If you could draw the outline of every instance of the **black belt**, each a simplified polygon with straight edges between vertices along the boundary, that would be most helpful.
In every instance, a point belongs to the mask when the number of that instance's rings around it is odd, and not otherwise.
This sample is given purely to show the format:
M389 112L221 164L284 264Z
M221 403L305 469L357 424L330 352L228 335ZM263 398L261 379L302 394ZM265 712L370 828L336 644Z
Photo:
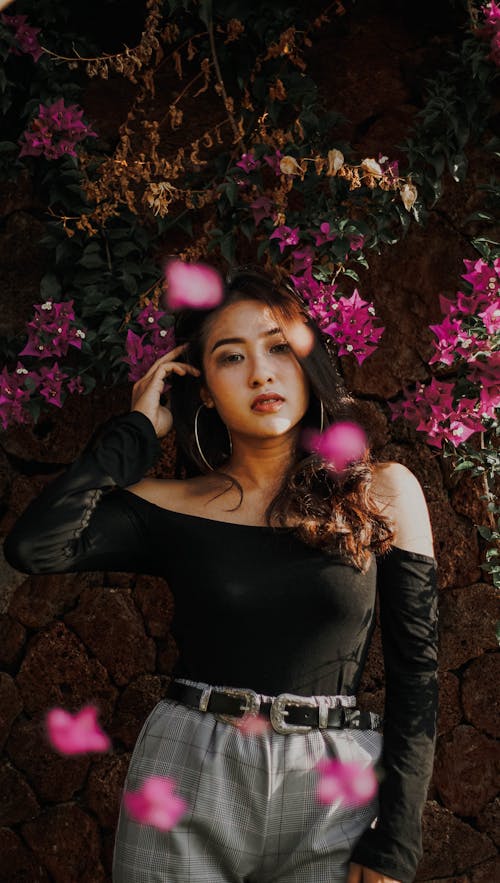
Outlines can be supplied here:
M326 701L321 702L321 698L304 697L285 693L275 697L270 701L261 700L259 695L252 690L231 688L196 687L173 680L168 686L166 696L201 711L233 717L237 719L249 714L253 716L260 715L269 718L274 729L279 733L303 732L313 727L328 728L344 728L377 729L382 725L382 718L374 712L341 706L329 707Z

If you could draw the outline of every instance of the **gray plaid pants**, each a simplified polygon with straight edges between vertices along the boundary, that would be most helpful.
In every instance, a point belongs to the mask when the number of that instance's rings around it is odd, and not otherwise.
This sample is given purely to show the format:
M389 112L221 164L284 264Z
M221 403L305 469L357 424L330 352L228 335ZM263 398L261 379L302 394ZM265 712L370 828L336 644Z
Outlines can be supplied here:
M362 833L373 823L379 809L378 796L362 807L319 804L315 794L319 774L314 768L320 759L337 757L342 761L374 765L381 756L383 737L379 730L313 728L305 733L280 734L271 729L260 735L243 734L237 726L168 698L159 702L146 720L133 752L124 788L135 791L149 775L175 778L176 792L188 802L188 811L168 833L134 822L122 807L117 828L113 866L113 883L346 883L351 851Z

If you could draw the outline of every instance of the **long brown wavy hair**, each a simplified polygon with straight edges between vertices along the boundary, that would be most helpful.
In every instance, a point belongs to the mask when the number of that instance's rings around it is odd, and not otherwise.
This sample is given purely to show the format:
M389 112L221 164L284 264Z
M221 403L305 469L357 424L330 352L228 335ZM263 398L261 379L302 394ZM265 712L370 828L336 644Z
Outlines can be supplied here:
M321 331L308 314L302 296L290 285L276 280L259 268L242 268L232 272L226 282L222 303L213 310L184 309L176 313L175 328L176 344L190 343L179 359L195 366L202 372L199 379L189 374L181 378L171 374L170 406L176 431L177 453L175 474L178 479L210 472L199 454L194 433L195 414L201 402L200 389L204 381L203 354L212 318L227 306L239 301L256 300L269 306L278 320L305 322L313 334L314 343L308 355L296 357L310 382L310 399L308 409L301 421L302 429L320 429L320 401L324 407L324 428L334 421L347 420L362 423L355 400L345 388L332 338ZM382 554L389 549L394 533L376 505L371 489L374 461L369 443L362 458L338 475L327 469L319 456L303 449L299 441L295 459L289 465L279 490L267 508L265 515L268 527L288 528L304 542L366 572L370 564L371 553ZM224 472L224 463L228 458L228 430L215 409L202 408L199 415L198 431L204 455L215 471L228 480L228 486L217 497L236 485L240 493L239 507L243 499L243 489L236 479Z

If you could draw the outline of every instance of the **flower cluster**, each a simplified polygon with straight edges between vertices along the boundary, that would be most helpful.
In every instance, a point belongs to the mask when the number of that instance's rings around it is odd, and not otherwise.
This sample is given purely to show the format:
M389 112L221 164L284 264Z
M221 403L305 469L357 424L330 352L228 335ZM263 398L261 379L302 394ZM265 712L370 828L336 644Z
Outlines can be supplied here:
M490 44L490 53L488 57L498 66L500 66L500 7L492 0L484 7L485 16L483 26L478 31L479 34L489 40Z
M126 346L127 356L122 360L131 367L128 374L128 379L133 382L139 380L157 359L169 352L175 345L174 327L165 328L159 322L168 314L164 311L156 309L150 302L136 317L136 321L145 331L140 335L129 329L127 333ZM165 384L165 390L170 389L170 384Z
M377 347L379 340L385 329L383 326L375 328L372 322L376 312L373 303L362 300L356 288L350 297L334 297L337 285L318 282L313 275L310 265L302 276L291 276L292 281L306 303L309 314L325 334L329 334L334 340L339 355L353 354L360 365Z
M28 374L28 370L19 361L16 368L13 372L9 372L5 366L0 373L0 418L4 431L11 423L24 424L28 423L28 415L22 404L30 399L30 393L28 389L24 387L25 378Z
M51 364L42 366L39 371L28 369L19 361L14 371L8 372L5 367L0 375L0 419L5 430L12 423L28 423L28 413L23 406L30 398L33 391L38 390L39 394L49 403L58 407L62 407L63 382L70 376L62 371L57 361ZM87 333L74 324L75 318L73 307L73 301L55 302L48 300L43 303L34 305L35 313L33 320L27 323L28 333L28 340L19 355L40 358L66 357L70 345L80 350ZM69 380L66 387L68 392L83 393L84 389L80 376L75 376Z
M37 33L40 33L40 29L27 25L27 15L15 15L13 16L2 14L0 18L3 24L14 31L13 35L18 46L11 47L12 54L20 55L23 54L30 54L36 62L44 52L38 41Z
M74 301L53 302L49 299L43 303L34 305L35 314L33 320L27 323L28 333L28 340L23 350L18 355L23 356L32 356L40 358L55 356L61 357L67 354L69 345L81 350L82 342L86 336L85 332L80 328L72 324L75 320L73 305Z
M500 348L500 259L495 260L492 266L480 258L476 262L464 260L467 271L462 277L473 289L469 294L459 291L455 303L441 295L440 304L445 317L442 323L429 326L437 338L435 345L436 353L429 359L429 364L440 363L448 366L457 365L463 369L466 382L465 392L459 392L455 383L433 378L428 386L421 385L413 394L406 389L403 403L390 403L393 419L401 415L415 424L417 429L426 432L429 444L441 448L444 438L456 446L476 432L485 431L485 421L495 419L495 410L500 407Z
M64 99L60 98L51 105L39 104L39 116L32 120L30 129L23 133L20 140L21 146L20 156L43 156L50 161L65 155L76 156L75 144L88 137L97 137L97 133L93 131L82 121L83 111L76 105L65 106Z

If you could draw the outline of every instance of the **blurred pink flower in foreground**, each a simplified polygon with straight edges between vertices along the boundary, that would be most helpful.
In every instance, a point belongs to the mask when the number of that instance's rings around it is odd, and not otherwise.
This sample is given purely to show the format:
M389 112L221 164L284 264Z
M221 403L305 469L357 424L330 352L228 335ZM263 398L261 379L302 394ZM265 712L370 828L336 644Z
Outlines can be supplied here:
M378 782L374 772L371 766L364 767L356 762L342 762L337 759L321 760L316 767L320 774L316 795L319 802L327 805L339 799L348 806L360 806L365 804L373 798L377 792Z
M223 299L223 281L218 271L207 265L199 263L187 263L180 260L171 260L166 267L165 273L167 285L165 300L168 309L172 310L184 308L197 309L211 309L217 306Z
M172 779L155 776L146 778L141 788L134 792L125 792L123 799L126 810L132 818L140 823L150 825L164 831L170 830L187 810L187 804L183 798L175 794L173 790L176 784Z
M331 425L322 433L311 430L305 430L302 437L302 441L305 448L319 455L325 462L326 467L332 472L342 472L350 463L355 462L362 458L367 447L367 440L366 435L362 427L352 421L340 421Z
M239 730L245 735L261 735L271 730L271 723L262 715L246 715L238 725Z
M87 706L74 715L60 708L54 708L47 713L45 722L49 740L52 746L61 753L67 755L80 754L90 752L103 752L108 750L110 746L110 739L100 728L97 722L98 709L94 706Z

